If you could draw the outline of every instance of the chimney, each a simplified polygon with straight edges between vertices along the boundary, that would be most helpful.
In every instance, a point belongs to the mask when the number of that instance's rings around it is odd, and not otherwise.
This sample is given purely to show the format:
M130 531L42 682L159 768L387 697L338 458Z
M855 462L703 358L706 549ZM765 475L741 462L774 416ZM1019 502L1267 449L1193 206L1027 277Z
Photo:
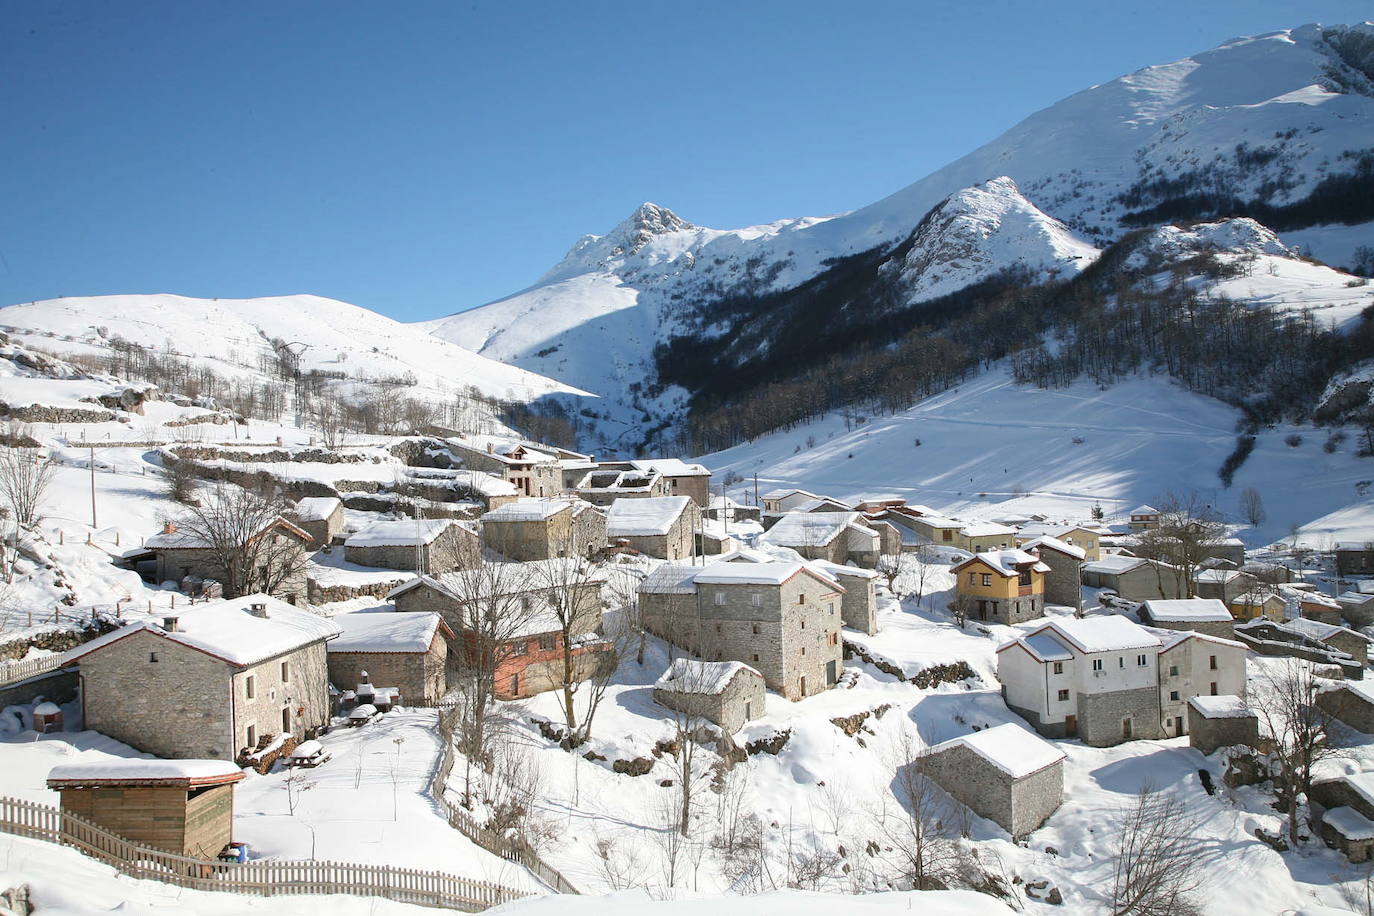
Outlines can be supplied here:
M487 444L487 449L486 449L489 454L494 453L494 443L489 441Z
M162 619L162 626L165 631L170 633L179 632L179 617L175 616L167 616Z
M255 602L250 605L249 613L253 616L265 619L269 616L266 603L262 602Z
M171 521L167 521L164 525L162 533L165 534L173 534L178 530L176 524Z
M369 674L365 669L360 672L360 684L370 684Z

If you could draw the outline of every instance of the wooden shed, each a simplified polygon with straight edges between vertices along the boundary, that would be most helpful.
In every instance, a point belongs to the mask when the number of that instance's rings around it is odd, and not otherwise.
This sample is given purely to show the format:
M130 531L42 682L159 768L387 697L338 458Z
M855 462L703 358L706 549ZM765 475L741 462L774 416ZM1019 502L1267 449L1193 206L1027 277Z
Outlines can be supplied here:
M214 859L233 838L233 784L244 778L242 770L232 762L208 759L110 759L97 762L58 765L50 771L46 786L61 793L61 810L77 815L135 843L182 855Z

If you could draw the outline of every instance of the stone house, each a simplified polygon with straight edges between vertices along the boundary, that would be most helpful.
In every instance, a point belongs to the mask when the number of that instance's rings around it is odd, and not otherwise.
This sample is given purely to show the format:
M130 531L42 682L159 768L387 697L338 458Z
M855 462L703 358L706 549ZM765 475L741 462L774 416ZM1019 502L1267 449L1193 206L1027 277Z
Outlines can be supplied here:
M1362 666L1367 665L1370 638L1361 633L1343 626L1305 618L1294 618L1284 622L1284 627L1350 656Z
M1274 621L1282 621L1286 614L1287 602L1283 596L1273 592L1256 590L1245 592L1236 596L1229 601L1229 606L1234 619L1244 621L1263 619Z
M761 496L763 515L781 515L799 508L803 505L822 498L817 494L804 490L792 488L781 488L766 492Z
M298 501L293 511L293 520L297 527L309 534L317 548L326 547L342 536L344 528L344 508L341 500L336 497L305 497Z
M1047 534L1023 543L1021 549L1037 557L1050 571L1044 575L1044 601L1048 604L1071 607L1076 610L1081 609L1082 579L1081 567L1087 556L1085 548L1068 543Z
M1189 698L1187 712L1187 727L1190 745L1206 756L1221 748L1239 745L1254 748L1259 745L1258 716L1241 697L1230 695L1200 695Z
M656 475L664 481L666 488L664 492L651 495L689 496L704 511L710 502L710 471L703 465L685 462L676 458L662 459L642 459L626 461L604 461L599 464L601 470L635 472L645 475Z
M1347 680L1318 694L1317 705L1323 710L1355 730L1368 734L1374 734L1374 689L1364 681L1351 681Z
M811 512L793 511L785 514L761 536L760 543L793 549L807 560L825 560L842 566L850 562L866 568L876 568L880 556L881 540L880 534L868 526L862 515L855 512Z
M329 708L326 642L341 633L337 623L263 594L210 602L164 618L160 626L148 620L123 627L67 652L66 661L78 663L85 726L159 757L235 759L242 748L254 748L270 735L287 734L306 738L328 723Z
M1278 591L1290 602L1296 604L1299 616L1324 623L1335 625L1341 625L1344 619L1342 606L1336 598L1311 590L1280 586Z
M841 565L822 560L814 560L807 563L808 567L818 570L840 584L844 589L841 605L841 617L843 625L870 635L878 633L877 614L877 583L880 575L875 571L847 565Z
M168 522L161 533L145 539L144 548L154 554L157 583L173 581L180 587L188 578L223 581L226 576L226 571L217 551L197 535L179 530L175 523ZM286 519L277 517L246 539L245 544L257 544L257 555L284 569L300 569L300 574L288 577L275 588L280 596L294 600L303 600L308 589L304 573L305 555L317 546L311 535Z
M1101 532L1094 529L1079 525L1063 524L1031 523L1021 527L1016 534L1016 546L1025 546L1029 543L1040 539L1049 538L1076 548L1082 552L1086 561L1095 561L1100 558Z
M437 613L397 613L371 611L337 614L333 619L343 632L326 646L329 679L338 689L348 689L364 680L364 672L373 682L399 689L401 705L435 706L448 691L447 666L449 642L455 639L454 633Z
M1315 817L1320 811L1320 832L1327 845L1341 850L1353 864L1368 861L1374 851L1374 773L1365 772L1315 780L1312 785L1309 800Z
M1233 638L1233 617L1227 606L1217 599L1194 598L1190 599L1156 599L1144 602L1138 612L1141 623L1147 626L1170 630L1200 632L1226 639Z
M618 500L629 499L663 498L672 495L669 480L654 471L626 470L606 470L598 469L587 473L578 484L576 490L578 497L596 506L606 507Z
M951 567L950 572L956 579L956 600L968 603L968 617L972 619L1013 624L1043 616L1045 577L1052 569L1033 554L1021 550L1010 549L979 553Z
M643 554L661 559L676 560L694 556L695 533L700 526L700 510L689 496L663 496L651 498L618 499L611 504L606 521L607 541L624 545Z
M234 784L243 779L245 774L233 761L209 759L162 760L107 758L99 761L62 764L49 770L47 787L60 793L62 813L76 815L134 843L179 855L213 860L233 839Z
M1246 645L1251 651L1264 656L1298 658L1339 669L1339 676L1360 681L1364 677L1365 666L1349 654L1308 635L1292 625L1295 621L1275 622L1263 618L1239 623L1234 626L1235 638ZM1312 621L1306 621L1316 626L1325 626Z
M540 497L555 496L564 490L562 461L566 458L587 458L570 453L565 455L553 447L489 437L454 437L444 439L444 443L465 468L498 476L512 484L526 497Z
M350 536L345 542L345 557L348 562L371 567L433 573L441 573L457 568L469 568L480 559L480 538L471 529L451 519L404 519L395 521L377 521Z
M1016 839L1025 837L1043 824L1062 802L1064 752L1015 723L1005 723L932 745L913 764L952 797L980 816L995 822Z
M749 521L760 521L761 511L759 507L744 505L727 496L713 496L704 514L708 518L718 521L738 522Z
M1374 594L1368 594L1358 591L1348 591L1340 594L1335 598L1341 607L1342 616L1347 623L1354 627L1362 627L1374 624Z
M837 682L843 669L840 607L844 590L833 578L801 563L778 561L756 563L717 561L703 567L667 564L645 577L639 588L641 614L646 630L708 661L741 661L763 674L766 685L793 701L824 691Z
M1366 575L1374 575L1374 542L1344 542L1336 544L1335 557L1337 573L1343 577Z
M998 550L1006 550L1015 548L1016 530L1009 526L991 522L974 522L965 524L958 532L958 546L962 549L975 553Z
M1183 705L1194 695L1244 694L1246 649L1242 644L1197 633L1149 630L1121 616L1052 620L998 647L998 675L1007 705L1030 722L1037 731L1050 737L1079 737L1090 746L1108 746L1137 738L1164 738L1186 733Z
M589 556L605 548L607 543L605 515L587 502L572 498L552 498L548 499L524 499L503 505L482 516L482 542L485 547L511 560L525 562L568 556Z
M1199 570L1194 576L1194 593L1198 598L1216 599L1228 604L1241 595L1252 590L1258 583L1254 576L1235 569L1208 568Z
M676 658L654 685L653 698L656 703L669 709L705 719L721 727L726 734L733 735L749 721L765 713L765 680L758 671L738 661L715 662Z
M1085 563L1082 568L1083 586L1108 589L1116 592L1122 598L1133 601L1142 601L1154 599L1173 599L1186 597L1188 592L1185 576L1180 568L1158 561L1120 554L1103 554L1098 561Z
M1130 511L1128 525L1131 531L1138 532L1158 528L1160 524L1160 513L1158 509L1148 505L1141 505Z

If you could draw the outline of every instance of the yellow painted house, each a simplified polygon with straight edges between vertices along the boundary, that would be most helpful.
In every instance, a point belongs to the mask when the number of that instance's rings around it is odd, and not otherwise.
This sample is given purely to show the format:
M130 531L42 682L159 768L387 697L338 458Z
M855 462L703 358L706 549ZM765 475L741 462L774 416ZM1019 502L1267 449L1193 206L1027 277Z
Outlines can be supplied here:
M1280 622L1284 619L1287 602L1281 595L1270 593L1247 592L1232 599L1229 606L1233 617L1237 620L1245 621L1263 618L1273 621Z
M952 567L951 572L956 575L956 596L971 603L969 614L976 619L1012 624L1042 616L1044 604L1045 576L1052 569L1032 553L1016 549L982 552Z

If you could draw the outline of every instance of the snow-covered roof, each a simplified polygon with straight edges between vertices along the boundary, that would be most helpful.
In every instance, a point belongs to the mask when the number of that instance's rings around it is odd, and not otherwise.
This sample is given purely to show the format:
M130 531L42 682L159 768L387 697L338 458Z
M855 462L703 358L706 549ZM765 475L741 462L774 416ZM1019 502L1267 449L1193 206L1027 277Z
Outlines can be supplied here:
M342 629L341 635L329 643L328 652L397 653L423 653L429 650L441 623L440 615L436 613L414 612L370 611L340 614L332 618Z
M584 501L565 498L523 498L496 508L482 515L482 522L516 522L543 521Z
M756 670L738 661L715 662L676 658L671 665L655 683L655 687L681 693L717 695L723 692L736 675L743 671L762 677Z
M619 492L636 493L651 490L662 475L655 471L625 470L611 470L603 469L592 471L585 475L577 485L578 490L590 489L600 492Z
M965 527L965 523L949 518L933 514L922 514L911 519L912 522L939 529L961 529Z
M1139 506L1132 510L1128 513L1133 516L1142 515L1159 515L1159 510L1147 504Z
M1374 840L1374 823L1358 811L1348 806L1341 806L1325 810L1322 818L1323 822L1329 825L1347 840L1358 841Z
M851 512L790 512L785 514L760 538L760 542L787 547L818 547L828 544L849 527L857 527L867 531L871 530L858 524L859 513Z
M188 786L234 782L243 779L243 771L234 762L214 759L178 759L174 760L110 757L98 761L61 764L50 769L47 779L48 788L70 788L88 784L99 785L142 783L150 782Z
M1263 606L1272 602L1277 601L1286 604L1286 600L1283 596L1276 593L1260 590L1250 590L1231 599L1231 605L1256 606Z
M210 545L208 541L191 532L182 530L160 532L147 538L144 543L144 549L207 549ZM265 524L245 540L250 542L272 527L279 527L294 534L304 541L311 541L310 536L295 525L280 517L276 517Z
M1347 591L1337 595L1336 601L1344 603L1362 605L1374 600L1374 594L1367 593L1356 591Z
M868 579L876 579L881 576L877 571L848 565L843 565L824 560L810 560L805 564L810 568L818 570L832 577L844 576Z
M1032 570L1043 573L1052 572L1051 567L1033 555L1021 549L1004 549L979 553L951 567L951 572L955 572L980 561L1004 577L1016 576L1019 571L1018 567L1029 565Z
M511 496L521 492L514 484L500 477L484 472L468 470L451 470L446 472L446 476L453 480L457 486L470 488L474 492L482 496L488 497Z
M640 471L652 471L666 477L699 476L710 476L710 472L705 466L698 464L690 464L677 458L667 458L663 459L642 459L630 461L631 466Z
M451 527L457 526L457 522L451 519L406 519L402 520L374 522L345 540L345 547L371 547L428 545Z
M1326 623L1308 618L1298 617L1283 622L1282 626L1319 641L1325 641L1338 634L1347 633L1367 642L1371 641L1368 637L1352 629L1338 625Z
M1048 622L1042 629L1048 628L1061 635L1082 652L1092 653L1142 648L1158 648L1160 641L1145 628L1120 615L1110 615L1090 618L1069 618Z
M1195 640L1244 650L1248 647L1241 642L1194 630L1179 630L1149 627L1141 628L1152 634L1159 641L1161 648L1161 654L1171 650L1190 640Z
M691 502L690 498L685 496L666 496L645 498L617 499L611 504L607 519L607 533L610 538L625 537L667 535Z
M660 566L648 574L640 583L638 591L645 594L692 594L696 593L695 577L702 567L668 563Z
M974 522L964 525L960 533L967 537L1010 536L1015 534L1015 528L993 522Z
M782 499L794 494L805 496L809 498L818 498L818 494L813 493L804 490L792 488L779 488L765 492L761 498L767 500Z
M342 508L342 502L336 497L305 497L298 501L294 509L297 519L304 522L325 520L335 512Z
M1013 723L1005 723L932 745L925 755L937 754L956 746L966 747L1013 778L1023 778L1065 759L1065 753L1028 730Z
M845 511L852 510L852 506L839 500L828 497L815 497L807 500L794 506L791 511L800 512L816 512L828 507L837 507L836 511Z
M1072 659L1072 653L1060 639L1056 638L1052 632L1039 632L1023 638L1021 642L1031 650L1033 654L1042 661L1063 661Z
M1214 568L1202 569L1194 575L1194 580L1199 583L1205 583L1226 584L1242 576L1250 575L1234 569Z
M753 584L779 586L800 573L806 573L820 580L829 587L844 591L831 576L801 563L784 561L771 561L760 563L713 563L700 569L693 580L698 584Z
M1235 718L1247 718L1255 715L1243 698L1235 695L1196 695L1189 698L1189 704L1200 714L1206 718L1216 719Z
M505 562L487 563L475 569L450 571L442 574L417 576L391 590L387 596L388 600L422 585L429 586L460 603L500 595L514 595L545 590L553 587L582 583L595 584L605 582L605 572L585 567L580 558L568 557L525 562Z
M1191 598L1193 599L1157 599L1144 601L1143 611L1151 620L1174 622L1229 622L1234 619L1223 602L1217 599Z
M1304 604L1313 604L1339 611L1340 604L1336 598L1306 588L1294 587L1298 585L1307 585L1307 583L1298 583L1294 584L1282 584L1278 587L1280 592L1289 598Z
M68 651L64 657L64 663L69 663L135 633L144 632L202 651L237 666L248 666L316 642L336 637L342 630L333 620L297 608L263 593L233 599L223 599L192 607L177 613L177 629L170 632L152 621L145 620L113 631ZM255 616L250 609L255 604L266 605L266 617Z
M1089 562L1082 567L1082 571L1103 574L1118 574L1130 571L1146 563L1145 559L1117 554L1104 554L1098 560Z
M1042 548L1061 553L1082 561L1086 558L1086 551L1082 548L1065 542L1049 535L1042 535L1023 544L1022 549L1028 551L1035 549Z

